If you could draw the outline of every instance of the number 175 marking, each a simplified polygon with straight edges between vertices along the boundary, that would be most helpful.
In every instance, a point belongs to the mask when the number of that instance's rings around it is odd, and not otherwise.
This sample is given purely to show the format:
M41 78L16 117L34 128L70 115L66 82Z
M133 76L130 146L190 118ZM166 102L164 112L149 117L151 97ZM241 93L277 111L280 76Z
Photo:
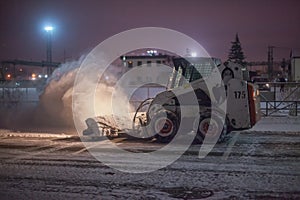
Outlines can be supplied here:
M234 91L235 100L236 99L245 99L246 97L246 92L244 91Z

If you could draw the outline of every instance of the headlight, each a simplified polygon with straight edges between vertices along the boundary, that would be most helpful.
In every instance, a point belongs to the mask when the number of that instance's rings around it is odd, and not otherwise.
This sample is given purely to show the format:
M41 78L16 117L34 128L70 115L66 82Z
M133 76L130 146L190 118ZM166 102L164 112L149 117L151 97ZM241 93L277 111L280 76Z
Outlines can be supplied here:
M265 84L268 89L270 87L269 83L267 83Z

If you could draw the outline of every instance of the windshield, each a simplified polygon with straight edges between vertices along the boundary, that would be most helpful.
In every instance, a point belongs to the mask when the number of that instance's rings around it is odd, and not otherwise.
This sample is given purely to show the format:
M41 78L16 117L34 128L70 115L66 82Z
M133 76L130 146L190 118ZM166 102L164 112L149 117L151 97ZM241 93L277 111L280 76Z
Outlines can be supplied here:
M173 88L181 86L184 82L183 77L186 81L191 82L201 79L210 75L213 69L216 65L213 59L209 58L186 58L188 59L182 58L174 58L173 60L174 66L172 76L170 79L170 87Z

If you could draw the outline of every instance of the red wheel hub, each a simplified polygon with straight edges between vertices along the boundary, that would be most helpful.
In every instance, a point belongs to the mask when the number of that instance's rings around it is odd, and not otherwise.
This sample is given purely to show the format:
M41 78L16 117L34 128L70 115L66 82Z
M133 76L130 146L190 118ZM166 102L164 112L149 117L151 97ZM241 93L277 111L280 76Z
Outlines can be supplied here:
M216 122L217 121L215 121L211 119L204 119L204 121L200 123L200 124L199 128L202 133L202 134L206 135L207 134L214 135L218 133L218 126Z
M173 124L171 120L163 118L164 119L159 119L157 123L156 124L156 128L157 132L158 132L163 135L167 135L171 133L169 132L171 132L173 128Z

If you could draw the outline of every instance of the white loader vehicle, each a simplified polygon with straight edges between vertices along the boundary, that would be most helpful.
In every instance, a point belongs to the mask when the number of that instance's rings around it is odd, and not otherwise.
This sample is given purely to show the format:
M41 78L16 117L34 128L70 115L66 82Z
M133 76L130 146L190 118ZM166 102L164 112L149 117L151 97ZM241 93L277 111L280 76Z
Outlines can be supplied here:
M158 94L153 98L144 100L137 109L132 121L132 130L121 130L113 119L113 117L103 117L90 118L85 121L88 127L84 132L84 135L93 135L114 137L123 132L133 132L143 138L155 138L159 142L166 143L171 141L177 133L182 119L190 123L190 129L196 131L195 141L202 142L207 133L211 134L215 131L222 132L217 136L220 143L228 133L233 130L241 130L251 128L260 118L259 108L260 102L257 86L243 79L243 71L240 65L233 63L218 64L216 60L209 58L183 58L173 57L172 60L174 69L170 81L170 85L169 89ZM187 106L179 104L178 95L175 95L179 89L183 98L188 99L192 92L196 97L198 102L200 118L196 120L188 117L191 117L185 112L182 117L181 106ZM206 80L216 68L222 77L223 83L222 88L225 88L225 96L218 96L218 87L210 88L206 85ZM225 114L221 109L212 108L212 104L216 101L227 101L227 109ZM193 91L185 92L185 85L189 81ZM212 92L217 94L212 96ZM139 112L145 110L146 106L146 112ZM186 130L187 133L192 130Z

